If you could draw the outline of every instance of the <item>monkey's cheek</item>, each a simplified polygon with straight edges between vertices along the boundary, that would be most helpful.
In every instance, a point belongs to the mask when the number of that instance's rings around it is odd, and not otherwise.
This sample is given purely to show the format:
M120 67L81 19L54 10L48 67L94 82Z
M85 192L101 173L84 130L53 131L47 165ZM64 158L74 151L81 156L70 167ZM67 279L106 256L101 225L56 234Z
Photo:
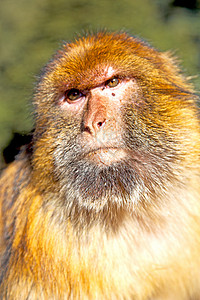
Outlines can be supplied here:
M98 165L104 165L109 166L113 164L121 161L125 159L127 156L126 152L122 149L113 148L109 148L107 149L101 149L91 152L87 155L87 159L94 163L95 163Z

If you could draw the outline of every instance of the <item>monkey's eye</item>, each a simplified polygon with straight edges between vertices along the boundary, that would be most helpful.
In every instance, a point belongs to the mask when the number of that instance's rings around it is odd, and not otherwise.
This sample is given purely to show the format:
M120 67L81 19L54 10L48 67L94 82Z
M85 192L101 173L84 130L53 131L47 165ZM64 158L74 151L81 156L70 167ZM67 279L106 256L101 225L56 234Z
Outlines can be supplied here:
M106 80L106 85L111 88L116 87L119 83L119 79L117 77L113 77L113 78L107 81Z
M73 88L66 92L66 96L68 100L72 101L76 101L77 100L83 96L82 92L80 90L76 89Z

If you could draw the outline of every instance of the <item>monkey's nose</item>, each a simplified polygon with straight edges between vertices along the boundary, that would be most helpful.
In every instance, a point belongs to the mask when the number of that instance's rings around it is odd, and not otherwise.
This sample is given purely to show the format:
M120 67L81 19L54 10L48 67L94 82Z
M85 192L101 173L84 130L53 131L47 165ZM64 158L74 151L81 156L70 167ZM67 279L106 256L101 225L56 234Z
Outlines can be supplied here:
M101 130L102 130L106 123L106 119L104 115L98 112L96 114L92 115L89 114L86 118L84 124L84 130L88 132L93 135L95 135Z

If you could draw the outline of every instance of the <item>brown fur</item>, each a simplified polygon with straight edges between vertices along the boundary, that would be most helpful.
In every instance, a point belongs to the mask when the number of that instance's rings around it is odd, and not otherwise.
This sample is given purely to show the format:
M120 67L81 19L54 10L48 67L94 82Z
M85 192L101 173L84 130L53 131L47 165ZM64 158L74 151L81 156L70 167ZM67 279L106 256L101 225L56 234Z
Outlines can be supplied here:
M64 45L45 68L38 83L33 103L35 107L35 133L29 151L24 148L13 163L3 172L0 182L0 230L1 234L0 247L0 299L98 299L179 300L200 299L200 193L199 180L200 128L195 103L196 97L187 81L180 73L173 58L167 53L160 53L146 44L125 34L101 33L80 39L73 43ZM110 98L93 98L93 104L85 105L83 109L74 112L61 100L66 91L75 88L86 93L94 90L109 79L107 71L110 66L119 79L129 85L122 98L112 93L113 101L110 105ZM112 146L118 144L126 150L126 157L107 166L103 164L95 152L89 156L87 151L100 141L92 139L90 125L82 126L97 117L101 119L106 115L110 122L104 130L105 143Z

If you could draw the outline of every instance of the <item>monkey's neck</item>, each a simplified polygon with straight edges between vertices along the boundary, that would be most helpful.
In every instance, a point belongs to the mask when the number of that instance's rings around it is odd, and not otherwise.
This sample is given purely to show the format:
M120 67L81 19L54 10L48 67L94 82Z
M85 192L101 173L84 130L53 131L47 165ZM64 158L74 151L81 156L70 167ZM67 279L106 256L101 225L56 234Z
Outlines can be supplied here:
M76 199L70 199L71 206L66 204L67 199L62 197L59 189L50 192L38 191L34 181L25 185L21 192L17 191L16 196L20 201L14 202L10 215L17 215L15 223L13 227L12 254L10 261L10 268L15 265L15 270L23 270L24 274L38 284L40 290L47 291L47 298L58 291L61 296L71 289L76 295L73 299L81 299L81 295L90 294L93 300L98 291L102 291L102 299L115 299L111 291L116 291L116 294L127 300L127 295L133 296L133 285L135 295L145 292L142 283L148 284L148 279L156 282L165 282L165 273L169 271L167 278L174 278L180 274L174 268L181 268L182 261L193 261L188 255L193 255L198 247L199 235L194 232L199 230L199 220L196 216L200 216L200 209L198 177L189 175L182 178L181 184L175 181L159 192L153 194L146 199L143 194L135 207L120 207L116 204L110 207L106 205L102 211L90 210L76 202ZM191 270L186 268L186 278ZM166 254L166 248L170 248L170 253ZM23 173L20 181L27 175ZM197 268L188 263L191 268ZM173 256L177 260L174 264ZM147 299L142 296L138 299ZM16 272L12 275L15 279ZM76 282L81 284L77 287ZM177 282L181 281L177 277Z
M108 201L108 204L103 206L101 210L99 208L99 204L97 205L98 209L95 209L95 205L91 206L81 205L81 199L78 201L74 198L67 199L59 190L53 193L48 193L42 200L42 209L47 210L49 213L52 222L57 222L65 230L66 224L70 223L77 235L81 235L84 230L89 230L97 226L107 233L116 233L128 223L130 222L134 228L138 230L138 234L142 234L147 232L152 234L165 231L167 224L173 224L178 218L180 223L186 220L191 213L190 207L193 207L193 201L197 198L200 193L198 186L198 176L193 176L192 180L190 179L190 175L187 176L183 174L181 175L182 181L165 182L165 189L159 186L154 190L154 194L150 193L141 193L139 200L135 201L134 194L130 196L128 200L122 203L121 198L115 197L114 201ZM106 200L98 199L99 202Z
M188 235L187 228L197 228L190 224L195 222L189 207L183 207L182 201L177 199L182 197L183 202L187 201L192 202L191 195L186 188L183 192L177 190L171 193L171 199L155 199L158 205L149 205L147 210L143 204L132 212L127 209L119 209L114 212L107 213L102 211L97 218L97 213L74 207L70 210L63 207L63 203L56 197L57 193L48 196L45 200L39 195L33 197L28 214L20 245L15 244L20 240L16 237L14 243L21 256L26 248L26 261L34 262L33 274L38 278L42 278L43 289L52 290L56 287L63 296L65 290L70 290L68 284L76 293L90 293L92 299L99 288L109 295L108 299L113 298L109 294L111 287L119 295L126 291L134 284L135 294L140 293L137 287L141 286L141 282L148 282L149 278L160 281L166 272L173 272L173 260L167 257L167 265L165 265L165 248L170 246L172 257L179 259L178 253L183 253L184 245L188 240L193 238L194 234ZM81 283L76 291L76 282ZM111 220L115 221L115 226L111 225ZM158 267L164 271L158 273ZM26 264L23 257L21 263ZM190 247L195 247L193 241ZM119 272L120 266L124 269ZM121 281L120 290L118 285Z

